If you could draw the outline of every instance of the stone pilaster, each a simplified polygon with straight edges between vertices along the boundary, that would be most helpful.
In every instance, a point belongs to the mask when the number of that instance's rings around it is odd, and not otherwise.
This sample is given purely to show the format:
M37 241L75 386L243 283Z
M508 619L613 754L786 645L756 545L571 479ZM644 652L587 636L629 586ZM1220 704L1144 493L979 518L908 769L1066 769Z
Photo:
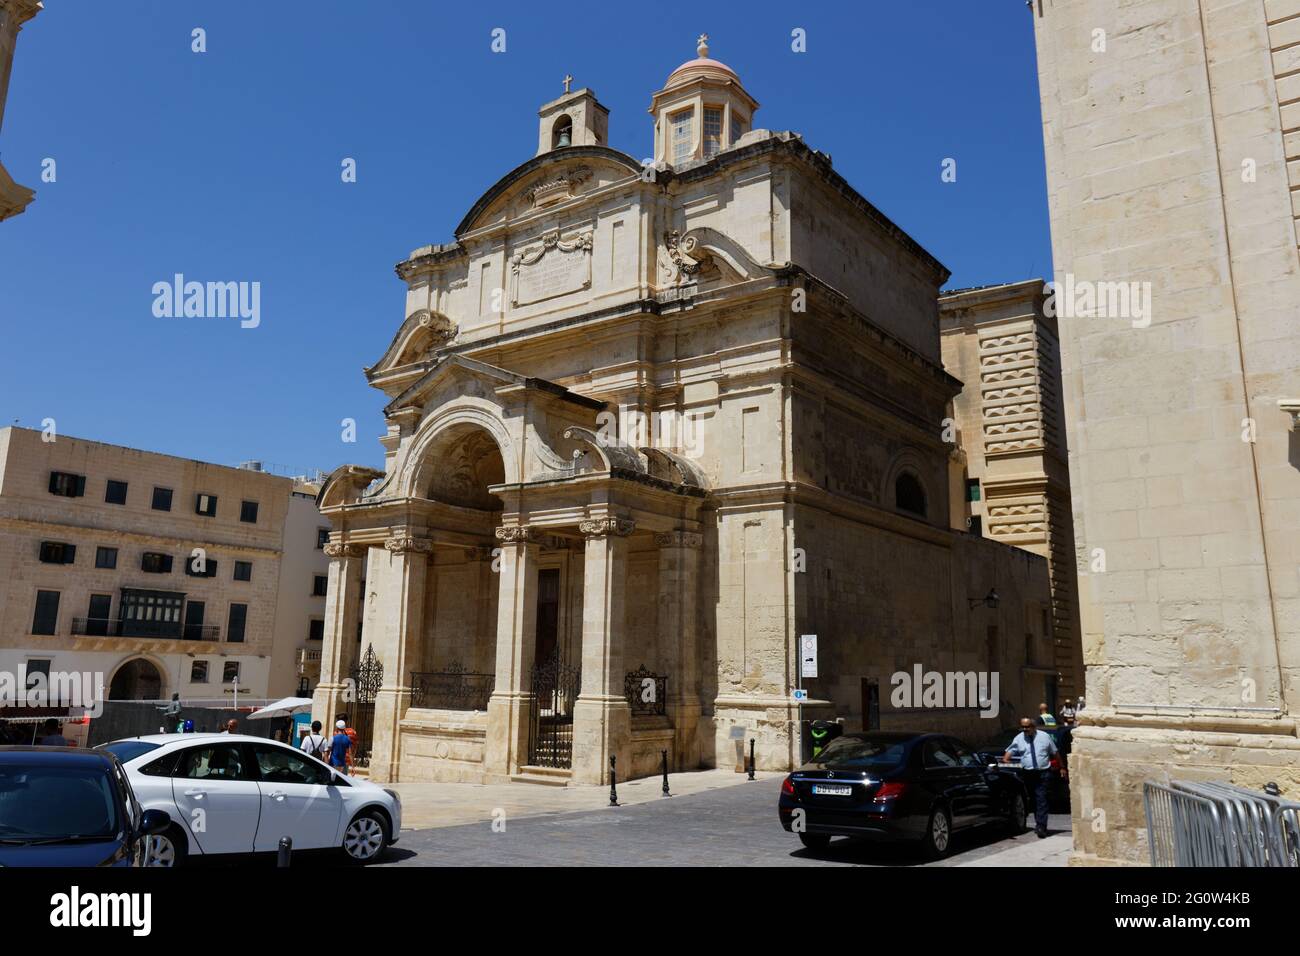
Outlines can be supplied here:
M529 684L536 644L539 536L527 526L508 526L496 529L496 536L501 542L500 568L498 585L495 684L488 706L488 725L484 760L485 782L504 782L527 762L528 722L531 689Z
M321 721L324 730L329 732L338 713L347 710L348 678L357 656L358 640L358 624L364 599L361 589L368 549L365 545L328 543L323 550L330 559L322 646L320 679L313 693L312 719Z
M577 783L604 783L608 778L609 757L617 757L622 776L630 770L631 711L623 693L627 561L628 537L636 527L632 520L611 516L580 522L580 529L586 537L582 630L581 687L574 709L572 780Z
M674 756L677 770L695 769L700 764L699 721L702 710L698 694L697 603L700 551L703 536L694 532L676 530L654 536L659 549L658 576L658 621L667 646L668 697L666 708L674 727Z
M376 782L396 781L399 777L400 743L399 725L409 705L411 664L419 659L428 559L433 547L429 539L399 531L383 543L389 557L388 579L392 598L383 608L374 644L376 653L384 667L383 682L375 701L374 735L369 776Z

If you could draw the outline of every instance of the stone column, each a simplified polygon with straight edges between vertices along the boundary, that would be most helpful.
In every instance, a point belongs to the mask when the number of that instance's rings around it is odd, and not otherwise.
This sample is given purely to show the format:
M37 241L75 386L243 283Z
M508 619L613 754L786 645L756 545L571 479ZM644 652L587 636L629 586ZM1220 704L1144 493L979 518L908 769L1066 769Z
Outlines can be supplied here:
M330 561L322 645L320 679L313 693L312 719L321 721L324 733L331 733L336 715L347 709L347 680L357 655L358 624L364 601L361 586L369 549L364 545L329 543L323 548Z
M400 723L410 703L410 673L413 663L419 660L428 561L433 549L432 540L399 531L386 540L384 546L389 556L389 566L385 575L386 593L381 593L375 652L383 666L383 683L376 697L370 779L378 783L399 780L400 746Z
M623 694L627 556L629 536L635 528L633 520L611 516L580 522L580 529L586 536L582 625L581 688L574 710L572 779L576 783L602 783L608 780L609 757L617 757L620 777L630 771L630 708Z
M667 713L673 723L676 770L696 769L700 764L699 721L702 710L698 694L697 603L701 534L676 530L655 535L659 549L658 578L658 620L665 650L668 685Z
M509 526L496 529L496 536L501 542L498 582L496 657L494 690L488 704L484 763L485 782L505 782L527 762L528 722L531 691L529 683L535 653L538 581L539 537L533 529L525 526Z

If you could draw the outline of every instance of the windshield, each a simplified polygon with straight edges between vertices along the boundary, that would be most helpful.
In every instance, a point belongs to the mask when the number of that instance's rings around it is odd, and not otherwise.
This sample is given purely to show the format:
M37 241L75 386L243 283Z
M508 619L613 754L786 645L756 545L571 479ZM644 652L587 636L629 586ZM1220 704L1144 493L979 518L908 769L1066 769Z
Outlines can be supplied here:
M816 760L818 764L833 767L860 770L871 772L886 772L902 767L906 757L907 740L885 740L856 737L841 737L832 741Z
M39 765L0 765L0 844L70 841L113 838L118 831L118 814L110 777L103 768Z
M162 745L136 740L122 740L100 745L94 749L112 752L123 764L139 756L157 749Z

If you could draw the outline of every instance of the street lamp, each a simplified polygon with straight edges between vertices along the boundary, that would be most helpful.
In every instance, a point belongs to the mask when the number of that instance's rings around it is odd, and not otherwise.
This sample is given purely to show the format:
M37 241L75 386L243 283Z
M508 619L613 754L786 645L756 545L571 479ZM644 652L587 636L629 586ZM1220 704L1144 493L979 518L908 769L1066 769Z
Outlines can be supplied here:
M1000 602L1000 598L995 587L990 589L987 595L982 598L968 598L969 608L972 610L981 604L992 610L996 610Z

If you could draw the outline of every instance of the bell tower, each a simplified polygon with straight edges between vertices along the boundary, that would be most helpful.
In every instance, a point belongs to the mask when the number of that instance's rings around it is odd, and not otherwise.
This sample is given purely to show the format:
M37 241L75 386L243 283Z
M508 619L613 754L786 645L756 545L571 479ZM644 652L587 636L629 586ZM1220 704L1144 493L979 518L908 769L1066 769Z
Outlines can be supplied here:
M565 91L562 96L543 105L539 110L539 144L537 155L564 147L586 145L607 145L608 109L598 102L593 92L585 88L571 92L572 76L566 75L563 81Z

